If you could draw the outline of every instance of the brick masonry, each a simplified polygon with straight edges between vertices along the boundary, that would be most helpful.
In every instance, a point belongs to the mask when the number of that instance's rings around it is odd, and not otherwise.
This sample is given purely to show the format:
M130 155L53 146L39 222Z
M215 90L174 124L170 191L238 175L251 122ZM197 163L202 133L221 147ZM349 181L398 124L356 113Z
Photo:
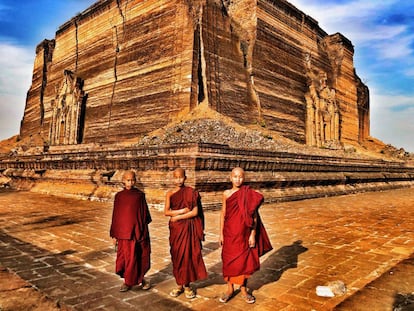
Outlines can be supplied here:
M246 177L250 184L264 193L267 203L380 190L409 187L414 183L414 166L403 161L318 155L232 148L224 145L201 143L182 143L169 145L121 148L112 145L104 150L79 149L76 145L64 148L54 147L45 152L28 155L17 155L0 158L0 176L6 179L6 185L15 189L23 189L42 193L94 200L111 200L121 184L122 175L125 170L132 169L138 173L138 184L147 194L149 204L155 207L162 205L164 201L163 194L169 186L172 168L183 167L187 172L187 183L200 190L206 209L217 209L221 201L221 192L228 187L230 170L238 165L246 169Z
M150 310L245 310L246 303L237 295L226 305L219 303L218 299L225 287L221 275L220 249L217 244L219 213L215 211L206 211L206 238L203 255L209 272L209 279L193 284L197 289L197 298L192 300L181 297L174 299L167 295L175 283L172 277L168 241L168 219L156 210L152 209L153 222L150 226L152 242L152 267L147 276L154 286L147 293L137 288L124 294L118 291L122 281L113 273L115 256L108 234L112 206L110 202L90 202L43 195L35 193L0 191L0 242L1 248L0 265L10 269L23 279L60 304L75 310L134 310L144 308ZM270 235L274 250L262 258L261 270L252 276L248 284L258 300L252 310L331 310L357 293L412 255L414 247L413 218L414 197L413 188L395 190L268 204L261 207L261 215ZM402 278L406 285L376 292L377 300L383 304L376 310L389 310L394 302L394 293L413 287L414 278ZM332 298L317 297L315 287L336 280L342 280L349 288L345 295ZM354 300L353 310L370 310L363 301ZM407 270L404 276L413 275Z

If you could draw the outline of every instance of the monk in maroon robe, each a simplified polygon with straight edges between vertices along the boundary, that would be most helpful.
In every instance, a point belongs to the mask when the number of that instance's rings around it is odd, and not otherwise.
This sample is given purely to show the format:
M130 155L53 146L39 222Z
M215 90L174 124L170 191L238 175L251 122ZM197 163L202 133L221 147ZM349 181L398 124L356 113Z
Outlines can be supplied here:
M124 283L119 291L128 291L132 286L142 284L142 289L146 290L150 288L149 283L144 281L144 275L150 268L150 241L148 225L151 221L151 218L145 197L143 192L134 187L136 181L135 172L129 171L123 175L124 190L118 192L115 196L112 220L110 231L110 235L113 239L114 243L117 247L116 270L117 274L124 278Z
M165 215L170 217L169 225L170 233L169 241L170 243L170 250L173 267L173 272L178 288L173 289L169 294L175 298L184 292L187 298L195 298L195 291L190 287L190 283L207 277L207 274L201 251L202 247L201 241L204 239L202 214L199 193L192 188L184 185L185 178L185 170L178 168L173 173L175 188L168 192L166 196L165 211Z
M223 276L227 284L227 291L220 299L221 302L228 302L234 293L234 284L240 285L241 294L247 303L255 303L255 297L248 293L246 287L248 278L256 271L260 270L260 264L259 257L272 249L272 247L267 234L259 216L258 209L263 201L263 196L258 192L243 184L244 180L244 171L240 168L234 168L231 174L232 189L226 190L223 195L223 204L220 221L220 243L222 247Z

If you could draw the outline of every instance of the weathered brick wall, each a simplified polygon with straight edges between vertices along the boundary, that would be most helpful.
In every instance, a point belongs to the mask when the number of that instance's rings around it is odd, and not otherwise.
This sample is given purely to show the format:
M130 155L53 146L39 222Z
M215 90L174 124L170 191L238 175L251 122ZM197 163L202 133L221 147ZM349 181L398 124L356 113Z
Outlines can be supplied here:
M252 94L249 92L250 86L250 75L247 60L246 52L242 46L247 44L247 37L252 34L248 32L256 31L255 27L248 27L249 24L241 26L239 19L232 18L229 14L237 14L229 10L233 7L224 8L211 1L205 6L203 17L202 33L204 50L204 54L206 65L206 77L208 88L208 101L210 107L225 115L229 116L241 123L253 123L257 121L259 117L257 107ZM249 16L253 13L256 7L253 5L246 7L251 1L236 1L237 9L242 11L248 21Z
M206 34L216 38L216 40L205 40L209 50L208 67L212 72L209 76L211 87L210 105L221 113L225 114L242 123L252 123L257 122L291 139L305 143L305 125L306 115L305 94L308 90L309 83L307 79L306 59L309 59L313 70L327 73L328 88L336 90L336 100L340 110L340 138L342 142L358 142L360 120L367 122L358 116L357 79L353 64L353 47L350 41L340 34L328 35L319 27L316 21L285 1L260 0L248 10L245 5L252 1L246 0L227 6L228 15L218 14L219 8L212 4L208 9L214 12L205 17L206 27L211 33ZM246 21L246 15L252 15L256 22L254 29ZM245 52L253 49L250 54Z
M115 193L121 186L122 176L125 170L134 169L137 173L137 186L146 192L148 202L152 206L162 208L164 203L166 191L172 187L172 170L177 167L186 168L187 178L186 183L200 190L205 208L217 208L221 206L223 191L231 186L229 175L232 169L238 165L246 170L246 182L263 193L267 202L295 200L368 191L373 191L414 186L414 166L403 162L370 159L348 158L265 151L230 148L222 145L206 144L176 144L155 147L113 148L81 151L75 146L67 150L62 146L52 146L47 154L40 153L31 155L0 158L0 185L9 187L56 195L96 200L112 200Z
M96 141L117 141L130 138L157 128L167 123L173 115L184 109L189 109L192 71L193 45L193 21L187 6L181 1L118 1L99 1L89 9L60 27L56 34L52 65L47 74L47 84L42 86L39 76L42 74L42 55L45 49L39 49L36 56L33 82L29 92L25 116L23 120L21 134L25 136L39 132L39 89L44 88L43 106L45 111L42 129L47 138L52 112L52 101L56 99L56 89L60 86L64 70L70 70L84 81L83 90L87 95L83 139L84 143Z
M254 78L262 109L263 117L266 126L279 132L283 135L300 142L305 143L305 114L306 110L304 96L307 91L307 84L304 58L305 52L316 49L316 42L319 36L318 29L312 20L305 19L303 15L299 13L283 2L279 1L258 1L258 30L253 62L254 68ZM324 56L315 57L315 66L325 69Z
M36 49L36 53L33 70L32 80L32 84L27 94L26 104L23 119L21 123L20 135L23 137L27 137L41 131L44 120L45 109L43 103L44 93L44 89L47 83L47 73L50 68L55 42L54 40L45 40L39 44Z

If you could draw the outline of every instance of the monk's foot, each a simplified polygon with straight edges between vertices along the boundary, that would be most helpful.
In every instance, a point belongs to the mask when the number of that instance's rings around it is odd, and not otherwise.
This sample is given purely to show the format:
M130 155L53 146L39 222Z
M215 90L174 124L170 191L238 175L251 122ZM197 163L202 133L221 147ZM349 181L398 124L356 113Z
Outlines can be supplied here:
M219 301L223 303L227 303L232 297L234 293L224 293L219 299Z
M151 285L149 281L145 281L144 278L141 284L143 286L141 287L143 291L144 290L149 290L151 287Z
M121 292L125 292L131 289L132 288L124 283L121 287L119 291Z
M177 288L173 289L170 293L170 296L174 297L178 297L180 295L184 292L184 288Z
M196 297L196 295L194 291L191 287L186 287L185 290L185 296L187 299L191 299Z
M242 298L246 300L244 301L249 304L255 303L255 297L252 295L248 293L245 294L247 295L241 295Z

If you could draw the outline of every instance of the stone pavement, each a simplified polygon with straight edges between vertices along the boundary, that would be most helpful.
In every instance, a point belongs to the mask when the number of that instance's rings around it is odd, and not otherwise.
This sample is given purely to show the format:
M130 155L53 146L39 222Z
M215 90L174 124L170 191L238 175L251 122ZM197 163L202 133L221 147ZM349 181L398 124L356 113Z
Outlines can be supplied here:
M217 301L225 288L221 275L220 249L218 245L219 212L206 210L206 240L204 244L204 259L209 272L209 278L194 284L197 289L197 298L189 300L184 297L172 298L167 294L175 286L169 255L167 218L160 211L152 210L153 222L150 226L152 246L152 267L147 275L153 285L152 290L144 291L137 288L125 293L118 292L123 281L113 273L115 254L108 233L112 208L112 203L81 201L26 192L0 191L0 268L0 310L191 310L299 310L392 310L397 304L408 306L414 291L414 188L403 189L264 205L261 209L262 218L270 236L274 250L262 258L262 269L251 277L248 285L258 301L253 305L248 305L237 295L225 305ZM315 294L316 286L340 279L347 285L347 294L332 298L320 297ZM30 308L23 305L30 295L35 298ZM13 299L19 294L23 299Z

